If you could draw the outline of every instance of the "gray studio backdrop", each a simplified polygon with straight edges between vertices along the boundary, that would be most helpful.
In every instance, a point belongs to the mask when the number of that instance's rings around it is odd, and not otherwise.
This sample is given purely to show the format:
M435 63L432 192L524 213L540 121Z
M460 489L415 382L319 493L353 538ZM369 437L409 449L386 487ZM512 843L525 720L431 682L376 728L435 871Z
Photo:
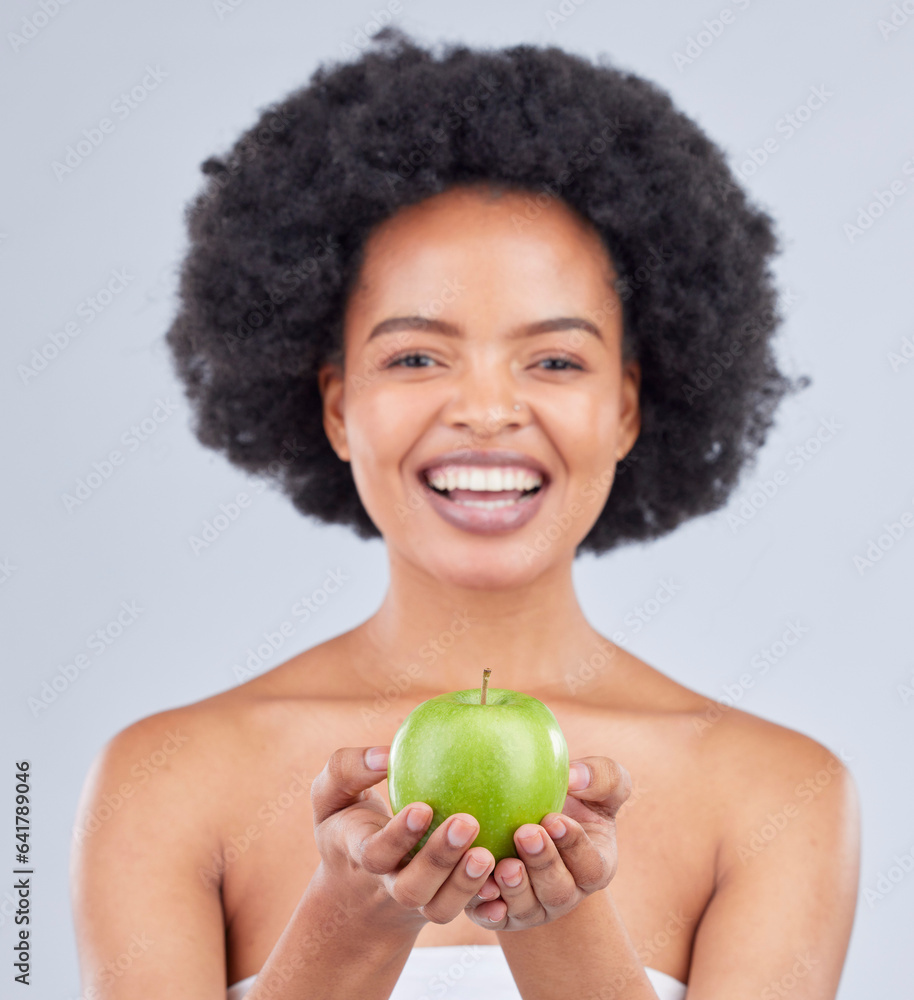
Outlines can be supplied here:
M554 43L592 57L601 53L660 84L724 148L755 200L774 215L786 248L776 267L788 319L777 345L786 372L811 374L813 385L784 404L756 467L747 472L727 509L684 526L662 541L576 562L575 579L589 620L661 670L700 691L808 734L845 756L860 786L864 819L861 895L840 997L895 996L911 982L914 826L911 780L914 667L910 639L914 545L912 235L914 228L914 3L666 0L632 5L586 0L451 4L402 0L303 5L289 0L17 0L0 14L4 176L0 244L4 329L0 378L4 449L0 577L4 695L0 809L7 833L0 855L0 954L12 953L14 762L32 761L34 997L76 998L80 993L68 891L68 860L76 800L91 761L106 738L143 715L206 697L353 626L375 611L387 584L383 546L301 518L290 504L197 444L162 339L175 309L176 269L184 248L183 206L202 184L199 162L227 148L263 107L303 83L319 62L358 51L381 19L393 19L425 43L455 39L474 44ZM2 962L3 996L14 973ZM239 492L250 501L228 518Z

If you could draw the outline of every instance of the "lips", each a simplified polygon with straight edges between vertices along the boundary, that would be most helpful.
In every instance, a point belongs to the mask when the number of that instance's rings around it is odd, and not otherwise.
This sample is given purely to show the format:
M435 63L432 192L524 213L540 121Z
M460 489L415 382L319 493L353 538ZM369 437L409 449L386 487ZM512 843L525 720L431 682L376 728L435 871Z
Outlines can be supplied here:
M492 535L516 530L528 523L537 513L543 504L543 497L549 487L545 477L542 486L532 493L526 494L515 502L491 509L463 504L438 492L427 483L423 474L419 478L424 495L433 509L447 522L460 530L483 535ZM505 493L497 494L474 492L474 498L493 497L505 498Z
M463 448L440 454L424 462L416 471L423 494L433 509L448 523L464 531L480 534L495 534L518 529L530 521L539 511L551 478L545 464L534 456L514 450L504 449L475 449ZM484 490L454 489L444 494L430 485L427 476L428 471L456 466L510 467L532 471L541 477L541 485L533 491L524 491L519 489L494 492ZM497 504L491 507L477 505L486 503Z

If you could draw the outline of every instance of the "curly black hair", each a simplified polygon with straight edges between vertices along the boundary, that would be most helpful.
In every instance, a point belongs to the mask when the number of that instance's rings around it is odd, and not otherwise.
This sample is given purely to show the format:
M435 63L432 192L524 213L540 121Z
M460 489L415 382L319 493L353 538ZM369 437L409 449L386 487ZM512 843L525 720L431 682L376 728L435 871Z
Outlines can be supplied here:
M386 27L355 62L320 64L307 84L266 109L225 157L210 157L200 166L208 183L184 211L191 242L181 270L179 310L165 338L196 418L194 432L201 444L223 451L234 465L272 479L301 513L352 527L360 538L381 537L357 494L349 464L336 457L324 431L317 371L327 361L343 362L343 310L357 280L367 235L397 210L454 186L486 182L527 193L530 218L540 198L558 197L592 224L612 258L623 312L623 356L637 357L642 369L640 436L618 468L607 502L577 551L604 552L622 543L659 537L691 517L719 509L765 439L781 397L810 383L778 372L771 337L782 320L768 260L780 249L770 215L750 204L717 146L653 83L599 60L597 65L558 48L524 44L495 51L448 43L438 59L398 28Z

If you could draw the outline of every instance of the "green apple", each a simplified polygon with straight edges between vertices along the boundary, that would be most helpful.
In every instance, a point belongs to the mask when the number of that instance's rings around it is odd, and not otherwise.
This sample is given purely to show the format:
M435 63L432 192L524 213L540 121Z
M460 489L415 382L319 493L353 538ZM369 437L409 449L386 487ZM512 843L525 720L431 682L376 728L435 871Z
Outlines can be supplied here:
M411 853L418 852L434 829L453 813L468 813L478 820L481 830L472 845L488 848L497 860L517 856L512 834L524 823L539 823L547 813L561 811L568 790L569 755L565 737L552 711L536 698L510 689L487 688L488 670L482 687L443 694L421 703L407 716L393 738L388 765L388 792L394 814L411 802L423 801L434 809L430 828Z

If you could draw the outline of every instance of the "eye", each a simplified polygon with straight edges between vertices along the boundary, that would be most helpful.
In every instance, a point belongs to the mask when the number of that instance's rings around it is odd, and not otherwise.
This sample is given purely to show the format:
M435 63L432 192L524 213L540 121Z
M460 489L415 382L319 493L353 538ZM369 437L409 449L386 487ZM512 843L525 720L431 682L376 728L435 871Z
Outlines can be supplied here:
M540 363L553 361L561 363L564 367L547 369L554 371L564 371L572 368L580 370L583 370L583 367L572 359L565 356L553 356L542 360L544 361Z
M383 365L384 368L399 366L406 360L418 358L425 358L434 361L428 355L418 352L413 351L395 355L387 360ZM405 367L427 367L424 365L401 365Z
M420 364L409 364L405 362L424 359L434 364L434 359L428 355L417 351L410 351L395 355L384 361L381 367L385 368L401 366L409 368L428 367L428 365ZM557 371L564 371L572 369L583 370L583 366L579 364L571 358L566 356L554 356L541 360L540 364L547 362L557 362L558 367L551 367L546 370Z

